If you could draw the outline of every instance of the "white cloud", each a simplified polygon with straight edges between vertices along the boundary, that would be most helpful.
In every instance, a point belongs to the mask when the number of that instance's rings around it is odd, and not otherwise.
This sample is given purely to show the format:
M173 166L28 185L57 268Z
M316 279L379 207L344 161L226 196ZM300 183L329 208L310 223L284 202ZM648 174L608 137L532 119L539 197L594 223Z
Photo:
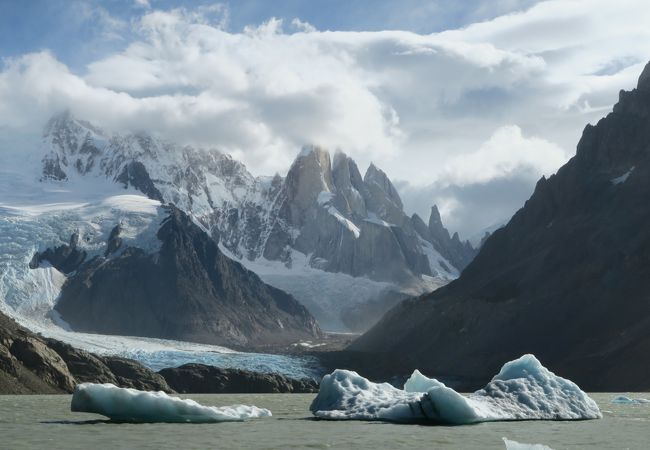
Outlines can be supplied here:
M423 35L400 31L362 32L323 32L296 18L285 31L282 21L274 18L240 32L228 32L229 8L221 4L192 9L142 10L142 17L131 22L129 35L138 37L118 52L88 63L86 73L74 73L47 51L5 61L0 74L0 126L3 132L41 126L49 115L65 108L82 117L112 129L144 129L177 141L218 147L245 161L256 173L284 172L300 145L311 142L347 151L363 166L373 160L394 178L410 181L404 197L413 210L425 211L434 197L447 202L448 220L462 208L461 194L453 189L517 180L518 186L531 186L541 174L552 172L571 155L584 124L601 116L615 102L619 88L631 88L650 54L650 11L643 0L551 0L521 12L445 33ZM445 192L445 199L429 189L432 185ZM107 31L124 25L105 23ZM503 0L503 9L513 1Z
M535 182L541 175L550 175L568 160L564 150L552 143L536 137L524 137L520 128L514 124L497 129L491 137L474 152L453 156L445 165L438 182L450 185L464 186L470 184L483 184L497 179L510 178L514 176L529 177Z

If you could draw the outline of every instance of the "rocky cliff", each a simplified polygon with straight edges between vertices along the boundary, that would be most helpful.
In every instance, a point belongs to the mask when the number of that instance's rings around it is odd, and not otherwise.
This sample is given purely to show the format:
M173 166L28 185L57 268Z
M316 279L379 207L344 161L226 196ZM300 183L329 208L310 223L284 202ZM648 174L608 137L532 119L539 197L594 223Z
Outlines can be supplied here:
M468 378L484 378L495 372L502 363L524 353L533 353L550 368L568 377L588 390L646 390L650 388L648 351L650 346L650 215L650 69L649 64L641 75L637 88L629 92L622 91L613 111L594 126L587 126L577 147L576 155L554 175L540 180L532 196L505 227L493 232L459 279L430 295L404 302L392 310L372 329L352 345L354 350L384 352L386 361L393 355L409 355L411 363L441 376L450 375Z

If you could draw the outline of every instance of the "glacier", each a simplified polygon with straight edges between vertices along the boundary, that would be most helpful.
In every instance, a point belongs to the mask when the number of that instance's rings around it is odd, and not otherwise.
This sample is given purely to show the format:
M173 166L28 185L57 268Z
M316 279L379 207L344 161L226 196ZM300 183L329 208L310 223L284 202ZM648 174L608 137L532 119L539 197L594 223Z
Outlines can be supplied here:
M83 383L76 386L71 401L71 412L77 412L94 413L103 415L115 421L126 422L140 422L195 423L208 423L242 421L253 418L269 417L273 414L269 410L253 406L235 405L222 407L204 406L190 399L185 399L169 396L163 392L150 392L127 388L119 388L109 383L105 384Z
M469 424L492 421L537 420L581 420L602 418L601 413L596 403L574 383L550 372L530 353L505 364L499 373L482 389L468 395L462 395L436 380L427 378L416 370L406 383L403 390L386 383L372 383L355 372L338 369L323 378L318 395L309 408L317 418L336 420L381 420L400 423Z

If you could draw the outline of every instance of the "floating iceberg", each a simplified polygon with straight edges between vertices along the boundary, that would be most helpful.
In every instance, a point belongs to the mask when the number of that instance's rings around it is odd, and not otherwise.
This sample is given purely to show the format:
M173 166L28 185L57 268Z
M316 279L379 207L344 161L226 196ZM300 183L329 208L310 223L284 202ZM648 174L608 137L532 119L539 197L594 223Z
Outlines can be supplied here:
M104 384L84 383L76 386L71 403L71 411L80 412L97 413L108 417L112 420L128 422L172 422L205 423L237 421L243 421L250 418L267 417L271 416L271 411L253 406L237 405L222 407L204 406L190 399L182 399L169 396L163 392L147 392L134 389L120 388L112 384Z
M552 448L545 445L539 444L534 444L522 443L512 440L506 439L508 438L502 437L507 450L553 450Z
M418 371L414 372L402 391L386 383L380 384L371 382L352 371L336 370L321 381L320 391L309 409L318 418L338 420L352 419L363 420L382 420L405 423L424 422L448 424L467 424L490 421L529 420L574 420L595 419L603 417L596 403L574 383L555 375L544 367L533 355L525 355L518 359L507 363L485 388L465 396L460 394L436 380L427 378Z
M623 404L650 404L650 399L638 398L631 398L624 396L618 396L613 399L612 398L612 403Z

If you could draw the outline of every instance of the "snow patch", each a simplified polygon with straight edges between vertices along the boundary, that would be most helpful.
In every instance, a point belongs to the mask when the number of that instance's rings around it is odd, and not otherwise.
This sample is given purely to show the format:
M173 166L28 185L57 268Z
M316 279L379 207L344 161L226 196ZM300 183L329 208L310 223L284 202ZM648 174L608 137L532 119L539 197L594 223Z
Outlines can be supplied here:
M368 217L363 220L365 221L374 224L386 227L392 227L396 225L387 222L379 218L376 213L372 212L373 211L368 211Z
M317 203L321 206L323 206L327 204L333 200L334 196L334 194L328 191L321 191L318 196L317 199Z
M354 235L354 237L358 239L360 236L360 230L354 223L343 216L333 205L328 208L328 213L335 217L339 223L340 223Z
M557 376L544 367L533 355L525 355L518 359L507 363L485 388L468 395L462 395L436 380L430 380L418 372L414 372L402 391L386 383L381 384L373 383L354 372L339 369L323 378L318 395L309 408L317 418L341 420L381 420L405 423L429 422L447 424L468 424L491 421L535 420L574 420L595 419L603 417L596 403L573 382Z
M626 173L618 177L614 178L610 180L614 185L618 185L625 182L629 177L635 168L635 166L632 166Z
M76 385L71 402L71 411L101 414L115 421L134 422L203 423L242 421L253 418L269 417L273 414L268 410L253 406L235 405L222 407L204 406L190 399L183 399L169 396L163 392L149 392L117 387L112 384L104 384L85 383Z

